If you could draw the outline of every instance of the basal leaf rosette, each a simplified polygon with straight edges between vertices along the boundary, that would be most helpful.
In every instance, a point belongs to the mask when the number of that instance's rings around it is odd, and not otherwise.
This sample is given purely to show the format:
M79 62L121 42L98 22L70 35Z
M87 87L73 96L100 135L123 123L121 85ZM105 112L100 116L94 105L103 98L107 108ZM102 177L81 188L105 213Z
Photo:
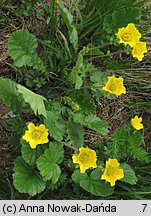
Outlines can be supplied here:
M138 42L141 37L141 35L139 31L137 29L133 23L129 23L125 29L125 27L119 28L118 33L115 35L119 38L120 42L118 43L123 43L125 45L129 45L130 47L134 47L136 43L137 42Z
M22 138L28 142L29 142L30 147L34 149L35 149L38 144L43 144L48 143L49 139L48 141L48 130L45 126L44 124L40 124L39 126L35 126L33 123L29 123L27 127L29 129L25 131L25 133Z
M144 55L144 53L147 53L146 43L144 42L138 41L140 42L135 43L135 45L133 47L132 51L132 55L133 57L138 59L140 61L143 59Z
M94 150L87 148L89 147L83 148L84 147L80 148L79 149L79 153L77 154L75 154L72 156L73 162L74 163L78 164L80 168L80 172L83 173L88 169L91 168L95 168L97 167L96 160L97 162L96 152Z
M142 122L142 118L137 116L137 114L135 117L131 119L131 124L136 130L140 130L144 128L142 123L140 122Z
M110 183L111 186L115 186L115 182L118 180L122 179L124 176L124 172L122 168L120 166L119 161L118 163L117 159L113 159L109 158L107 162L106 160L106 166L104 170L102 177L101 175L101 180L105 180Z
M116 96L117 97L121 95L122 94L126 94L126 88L124 86L123 81L124 81L122 77L118 77L118 78L114 76L108 76L108 80L105 84L105 86L101 89L103 90L110 94L112 94Z

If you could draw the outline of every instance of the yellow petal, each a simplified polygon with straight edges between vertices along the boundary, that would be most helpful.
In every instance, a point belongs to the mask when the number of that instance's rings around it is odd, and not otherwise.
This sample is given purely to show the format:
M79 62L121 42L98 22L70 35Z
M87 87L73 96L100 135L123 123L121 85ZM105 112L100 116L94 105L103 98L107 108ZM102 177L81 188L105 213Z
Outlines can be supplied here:
M79 163L78 154L74 154L72 157L73 163Z
M139 42L136 43L132 50L132 55L133 57L138 59L140 61L143 59L144 55L144 53L147 53L146 43L144 42L139 41Z
M143 129L143 124L140 122L142 122L142 118L140 117L138 118L137 114L135 117L131 119L131 125L137 130Z
M102 177L101 175L101 180L105 180L111 184L111 186L114 186L116 181L122 179L124 176L124 172L122 168L120 166L119 161L118 163L117 159L111 159L109 158L107 162L106 160L106 166L104 170Z
M28 130L32 131L35 130L35 125L33 123L29 123L27 127L28 129Z
M42 132L47 132L48 130L45 126L44 124L40 124L38 128L37 129Z
M44 126L46 125L41 124L40 126L36 126L32 123L29 123L27 127L29 129L25 131L25 134L21 137L28 142L29 142L31 148L37 148L35 147L39 144L43 144L48 143L49 139L48 141L48 129Z
M121 77L117 78L113 76L109 76L108 79L108 80L105 84L105 85L102 89L102 90L106 90L105 91L118 97L119 96L122 94L126 94L126 89L123 84L123 78Z
M34 149L35 149L38 144L36 144L38 143L33 140L30 140L29 143L31 148Z
M28 142L29 140L30 142L31 137L31 133L28 131L26 131L24 135L21 137Z
M139 31L137 29L133 23L129 23L125 29L125 27L119 28L118 33L116 33L116 35L119 39L121 44L122 42L124 45L128 45L132 47L134 46L136 42L138 42L141 37L141 35Z
M85 166L84 167L81 163L80 167L80 171L81 173L85 173L86 170L90 168Z

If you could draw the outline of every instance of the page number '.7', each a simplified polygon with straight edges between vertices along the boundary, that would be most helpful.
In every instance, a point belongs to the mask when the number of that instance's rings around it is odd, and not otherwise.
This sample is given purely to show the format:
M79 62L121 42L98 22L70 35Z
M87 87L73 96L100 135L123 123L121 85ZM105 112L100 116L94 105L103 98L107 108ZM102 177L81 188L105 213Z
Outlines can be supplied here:
M145 210L147 206L147 204L142 204L143 209L139 212L145 212Z

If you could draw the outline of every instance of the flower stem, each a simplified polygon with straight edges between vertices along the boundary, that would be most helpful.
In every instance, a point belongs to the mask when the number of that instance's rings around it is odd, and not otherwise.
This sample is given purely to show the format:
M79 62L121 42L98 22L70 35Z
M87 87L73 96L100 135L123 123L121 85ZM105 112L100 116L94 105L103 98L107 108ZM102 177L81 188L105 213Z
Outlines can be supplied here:
M65 142L61 142L60 140L60 143L68 148L69 148L75 151L79 151L78 150L77 148L67 144Z
M64 144L66 147L71 149L75 151L78 151L78 149L74 147L67 144Z

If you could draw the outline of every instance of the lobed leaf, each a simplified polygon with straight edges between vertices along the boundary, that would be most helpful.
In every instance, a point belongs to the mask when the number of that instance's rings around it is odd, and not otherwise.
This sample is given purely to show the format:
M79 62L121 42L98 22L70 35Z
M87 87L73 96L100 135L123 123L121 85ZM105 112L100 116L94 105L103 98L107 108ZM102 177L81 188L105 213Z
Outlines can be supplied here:
M9 53L12 58L14 61L15 66L20 67L24 66L28 66L33 67L33 68L43 72L47 72L46 71L45 67L42 61L38 56L36 50L36 49L38 46L37 40L35 36L32 34L27 31L29 30L18 30L14 32L13 32L8 41L8 45Z
M128 164L123 163L119 166L124 170L124 178L121 180L125 182L134 185L132 184L136 184L137 180L137 178L134 171Z
M21 67L25 65L30 66L34 65L33 64L32 59L36 49L38 45L37 40L33 34L31 34L26 30L18 30L14 32L9 39L8 43L9 53L10 55L13 59L16 66Z
M135 131L135 133L131 136L128 138L129 148L130 151L133 156L138 160L142 162L149 162L150 160L149 155L147 151L141 147L141 144L144 143L144 140L142 136L139 132Z
M100 196L105 197L111 195L113 193L113 189L109 184L104 181L101 181L100 178L102 174L102 172L98 169L94 169L89 176L85 173L81 174L79 170L75 170L73 174L72 173L72 178L75 183L79 183L82 188L87 191L96 196Z
M44 150L42 149L46 147L45 146L41 146L39 145L34 149L31 148L29 144L29 142L28 144L25 140L21 139L20 141L22 146L21 145L21 150L22 156L26 163L27 163L32 166L35 165L37 160L43 152Z
M129 128L122 127L124 128L119 128L115 130L112 136L112 140L109 142L107 142L107 148L105 154L112 158L116 158L120 160L120 158L124 157L124 158L128 156L126 155L130 153L128 151L129 145L127 140L130 135L131 132L130 132Z
M110 33L117 32L118 28L125 27L130 23L132 23L136 24L140 22L141 14L141 12L139 8L135 7L124 7L126 8L121 8L117 10L116 10L111 14L105 16L103 23L103 28L106 32Z
M60 167L57 165L61 163L64 157L64 153L63 146L57 143L50 143L50 145L49 149L45 150L44 154L39 157L37 161L37 166L40 171L40 173L45 180L49 180L51 179L54 184L57 182L60 176L61 172Z
M105 74L100 71L95 71L97 72L94 72L90 78L90 79L92 82L100 84L100 86L102 86L103 87L105 82L107 81L107 77L106 74Z
M38 193L42 192L45 188L45 183L39 173L36 171L23 160L22 157L19 156L15 161L14 171L13 178L13 182L17 190L21 193L27 193L31 196L33 196L37 194Z

